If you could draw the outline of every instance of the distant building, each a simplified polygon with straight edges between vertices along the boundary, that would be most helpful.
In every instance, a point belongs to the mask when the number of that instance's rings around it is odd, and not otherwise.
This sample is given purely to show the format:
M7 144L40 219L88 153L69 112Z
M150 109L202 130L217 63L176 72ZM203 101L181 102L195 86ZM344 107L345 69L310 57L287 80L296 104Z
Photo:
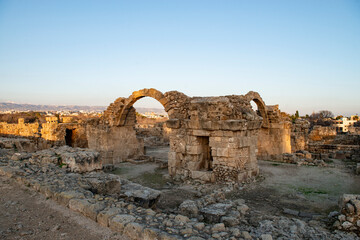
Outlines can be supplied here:
M347 132L349 131L349 127L352 126L358 121L359 117L356 115L352 115L350 119L344 117L338 120L335 120L335 125L337 132Z

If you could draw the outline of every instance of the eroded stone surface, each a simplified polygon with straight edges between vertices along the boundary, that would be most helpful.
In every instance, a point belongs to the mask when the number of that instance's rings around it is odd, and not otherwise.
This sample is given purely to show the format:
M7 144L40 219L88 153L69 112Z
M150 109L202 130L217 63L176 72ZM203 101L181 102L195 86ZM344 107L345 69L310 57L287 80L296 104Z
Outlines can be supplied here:
M210 239L214 237L228 239L235 239L241 237L249 239L261 239L263 234L269 234L275 239L357 239L356 235L348 233L334 232L324 229L320 223L309 224L298 219L265 215L255 224L248 224L254 212L245 206L245 202L241 199L234 201L225 200L223 191L218 190L202 197L194 202L199 209L216 204L223 204L232 206L218 223L204 223L200 213L197 218L189 218L185 216L160 211L159 209L151 210L141 206L127 198L124 192L128 181L121 181L121 194L100 194L94 193L88 179L96 177L103 179L107 182L107 174L102 172L84 174L72 173L51 163L35 164L26 159L19 161L15 161L0 156L0 174L17 181L73 209L104 226L108 226L115 231L131 236L140 236L144 239ZM341 225L348 228L350 220L345 217L344 221ZM232 225L231 222L239 221L238 225ZM175 212L180 213L180 209L174 209Z

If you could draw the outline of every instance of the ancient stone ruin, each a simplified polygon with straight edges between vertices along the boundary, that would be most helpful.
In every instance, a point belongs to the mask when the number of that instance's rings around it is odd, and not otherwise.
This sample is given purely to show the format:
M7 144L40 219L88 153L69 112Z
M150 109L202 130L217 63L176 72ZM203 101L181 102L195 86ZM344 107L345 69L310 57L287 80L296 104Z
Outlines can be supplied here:
M305 124L291 124L287 115L280 111L278 105L266 105L258 93L252 91L244 95L234 95L215 97L189 97L182 93L175 91L163 93L155 89L144 89L134 92L127 98L120 97L110 105L100 118L95 118L80 122L73 122L71 118L46 117L46 123L24 123L24 119L19 119L18 124L0 123L0 135L22 136L36 140L36 149L45 149L55 146L67 145L73 147L89 148L101 152L99 157L103 164L114 164L140 158L145 155L143 139L138 137L135 129L136 121L136 112L133 106L135 102L144 97L154 98L162 104L169 117L166 123L166 137L170 144L170 150L168 156L168 169L171 176L181 176L211 182L239 182L257 175L258 171L257 158L264 160L287 161L287 155L307 148L312 135L307 133L309 127ZM257 110L252 109L251 102L257 104Z
M182 93L175 91L171 91L164 94L155 89L145 89L135 92L127 98L119 98L108 107L101 119L87 123L87 136L89 147L100 152L105 162L114 164L143 154L143 143L137 138L134 128L136 121L135 110L132 104L144 97L151 97L159 101L163 106L169 117L166 126L171 129L169 134L170 148L168 163L169 174L173 176L178 175L212 182L227 181L238 182L258 174L257 155L257 149L259 145L259 152L268 155L281 154L285 152L291 152L290 139L290 125L281 116L278 106L266 106L259 94L255 92L250 92L245 95L235 95L216 97L189 97ZM256 102L259 111L253 111L250 101ZM261 138L258 139L259 131Z
M359 209L360 195L344 195L340 202L340 212L324 213L310 209L324 205L324 199L332 199L335 194L324 188L317 188L318 183L304 187L294 181L302 182L304 172L298 170L322 172L319 168L299 167L281 162L332 167L324 163L333 159L346 161L346 168L356 162L356 173L360 175L360 139L358 135L338 135L331 126L311 126L306 119L297 119L291 123L289 116L281 112L278 105L266 105L258 93L250 92L246 94L215 97L189 97L177 91L162 93L154 89L144 89L133 93L127 98L119 98L109 106L101 117L88 118L84 121L75 122L70 118L47 117L45 123L26 123L20 118L18 124L0 123L0 134L7 137L0 137L0 176L17 182L34 189L49 198L107 227L132 239L357 239L360 227ZM170 144L166 164L156 162L155 158L145 151L146 142L139 133L134 103L145 97L152 97L162 104L169 117L167 121L149 130L144 127L140 131L148 135L155 134L159 139L149 143L158 148L163 144ZM266 186L265 180L271 176L286 177L290 187L277 192L277 188L287 184ZM337 176L354 177L354 183L359 178L349 171L340 169ZM137 177L126 175L129 168L137 170L144 167ZM309 204L308 195L320 196L317 205ZM150 172L146 165L155 165L154 171ZM141 160L147 157L153 158L144 164ZM281 171L291 172L286 175L277 174ZM257 111L252 108L252 101L257 105ZM259 173L259 165L263 174L254 180ZM338 185L345 190L348 185ZM271 163L259 160L279 161ZM316 180L328 174L329 170Z

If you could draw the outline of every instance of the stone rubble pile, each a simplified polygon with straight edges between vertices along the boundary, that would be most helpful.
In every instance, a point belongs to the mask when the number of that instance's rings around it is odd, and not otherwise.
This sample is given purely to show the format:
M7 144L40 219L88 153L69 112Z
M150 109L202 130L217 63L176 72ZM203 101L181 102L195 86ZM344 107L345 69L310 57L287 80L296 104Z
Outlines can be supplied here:
M340 214L333 214L336 220L333 226L338 229L351 231L355 231L359 233L360 233L360 195L348 194L344 194L340 200L339 202L340 208Z
M8 138L0 137L0 148L7 149L15 149L21 151L33 152L36 148L35 144L30 140L29 139L17 137L18 138Z
M60 146L62 147L57 147L36 152L29 156L31 156L30 162L39 164L42 163L49 163L58 164L67 168L72 172L76 172L81 173L88 172L96 170L102 170L102 164L99 158L99 153L93 150L87 149L78 148L74 148L67 146Z
M280 156L281 158L281 162L296 164L300 166L300 165L319 166L326 167L330 165L323 160L317 159L313 159L312 156L312 154L306 151L299 151L296 153L285 153Z
M179 209L175 209L171 212L163 212L155 207L161 192L133 183L118 176L101 172L94 172L83 174L72 172L52 162L40 161L45 156L37 153L28 158L16 161L12 160L5 154L0 154L0 174L36 190L53 200L73 210L78 212L102 225L127 236L131 239L190 239L194 240L211 239L326 239L359 239L355 234L338 231L332 232L323 228L324 224L315 222L311 224L299 219L275 216L262 216L257 222L249 220L254 212L247 207L244 201L240 199L233 201L226 200L224 192L218 190L193 201L189 200L182 203Z

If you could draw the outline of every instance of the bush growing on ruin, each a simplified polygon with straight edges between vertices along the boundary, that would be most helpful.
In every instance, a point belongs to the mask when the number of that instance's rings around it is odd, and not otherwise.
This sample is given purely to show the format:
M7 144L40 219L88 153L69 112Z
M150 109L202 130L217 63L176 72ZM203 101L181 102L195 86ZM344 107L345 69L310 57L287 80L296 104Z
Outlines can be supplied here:
M290 116L290 119L294 124L296 120L297 119L301 116L299 116L299 112L300 111L296 110L296 113Z

